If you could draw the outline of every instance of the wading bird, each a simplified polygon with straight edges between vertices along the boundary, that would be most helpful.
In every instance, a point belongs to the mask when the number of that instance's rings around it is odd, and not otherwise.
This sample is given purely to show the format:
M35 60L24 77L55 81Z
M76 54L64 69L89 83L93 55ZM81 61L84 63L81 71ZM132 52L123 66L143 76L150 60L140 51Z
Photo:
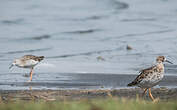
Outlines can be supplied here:
M16 66L22 68L30 68L31 69L30 74L30 78L29 82L32 81L33 70L34 68L38 63L44 59L44 56L38 56L30 55L27 55L23 56L20 58L15 59L11 66L10 65L9 69L13 67L14 66Z
M156 85L163 79L164 75L164 66L163 62L167 62L171 64L174 64L167 60L166 59L164 56L158 56L156 60L156 65L155 65L151 67L140 71L140 73L132 82L127 85L128 86L137 86L144 89L143 96L146 94L147 90L149 90L149 96L154 102L154 98L151 93L151 88Z

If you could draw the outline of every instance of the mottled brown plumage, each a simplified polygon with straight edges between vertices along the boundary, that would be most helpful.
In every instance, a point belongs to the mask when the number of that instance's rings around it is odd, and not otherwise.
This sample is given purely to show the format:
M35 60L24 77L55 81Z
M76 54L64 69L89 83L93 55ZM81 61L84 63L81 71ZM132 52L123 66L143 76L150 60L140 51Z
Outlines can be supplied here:
M146 69L141 70L139 75L130 83L126 86L137 86L146 90L144 92L145 94L148 88L149 90L149 92L151 91L150 88L158 84L162 79L164 75L164 67L163 62L165 62L165 61L170 63L172 63L167 60L166 59L164 56L158 56L156 60L156 65ZM149 93L151 98L152 100L154 99L151 93L150 93Z
M25 55L20 59L24 60L28 60L32 59L36 61L40 61L39 62L44 59L44 56L39 56L29 55Z
M137 84L141 82L142 80L142 79L146 78L150 75L151 75L155 72L156 72L160 73L164 71L163 68L158 68L157 66L153 66L146 69L142 70L141 70L139 75L135 78L135 80L128 84L128 86L132 86Z

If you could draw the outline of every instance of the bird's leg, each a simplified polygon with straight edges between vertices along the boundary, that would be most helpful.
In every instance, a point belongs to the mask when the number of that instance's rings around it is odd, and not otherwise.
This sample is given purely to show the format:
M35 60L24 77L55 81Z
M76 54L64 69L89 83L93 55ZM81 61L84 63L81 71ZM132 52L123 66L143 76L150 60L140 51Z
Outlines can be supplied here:
M143 93L142 96L143 98L146 93L148 89L149 88L145 88Z
M154 98L151 93L151 88L149 88L149 95L152 100L153 102L154 100Z
M33 71L33 67L32 66L30 73L30 78L29 82L33 81L32 80Z
M107 93L107 94L111 99L113 97L111 93L112 92L108 90Z

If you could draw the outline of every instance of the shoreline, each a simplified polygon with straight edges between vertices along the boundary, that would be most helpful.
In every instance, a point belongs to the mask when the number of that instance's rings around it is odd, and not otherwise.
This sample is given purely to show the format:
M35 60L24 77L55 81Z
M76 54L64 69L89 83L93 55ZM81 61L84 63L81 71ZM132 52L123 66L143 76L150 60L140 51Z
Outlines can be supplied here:
M52 72L53 76L48 77L48 73L41 73L34 75L34 80L31 82L24 82L30 79L28 78L30 77L26 77L25 76L26 80L20 80L20 77L24 77L19 75L21 74L13 74L16 76L11 75L12 79L14 77L18 77L19 80L0 80L0 90L32 90L44 90L42 89L49 90L47 89L56 90L90 90L109 89L127 89L127 84L134 80L137 75L117 74L94 74L90 73L86 74L75 74L57 73L53 73ZM177 88L177 76L171 76L165 75L162 81L160 82L158 87ZM0 77L3 78L3 76Z
M140 99L143 92L143 90L139 88L130 88L128 89L123 89L105 90L0 90L0 97L2 102L17 101L37 101L41 100L48 101L57 101L74 100L90 99L105 98L121 98L136 99L138 95ZM172 89L164 88L153 88L152 91L153 96L156 98L160 98L160 100L165 101L173 100L177 100L177 88L170 88ZM147 94L144 98L146 100L150 100L150 99Z

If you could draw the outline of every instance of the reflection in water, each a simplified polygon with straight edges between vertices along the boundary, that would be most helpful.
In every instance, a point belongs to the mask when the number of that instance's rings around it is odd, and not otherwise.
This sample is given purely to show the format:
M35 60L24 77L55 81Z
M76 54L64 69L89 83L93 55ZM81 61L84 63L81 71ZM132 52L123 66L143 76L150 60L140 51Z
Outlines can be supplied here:
M15 19L13 20L2 20L1 22L8 25L17 24L19 24L23 22L25 20L23 19Z
M75 54L63 55L56 56L46 57L47 58L64 58L78 56L89 56L95 54L108 53L116 50L120 50L123 48L117 48L115 49L105 50L91 51L93 52L79 53Z
M36 52L37 50L37 52L42 51L50 50L52 48L41 48L39 49L31 49L27 50L15 51L11 51L3 53L4 54L11 54L24 53Z
M123 19L120 21L127 22L136 22L149 21L155 21L157 19L153 18L138 18L136 19Z
M51 36L46 34L46 35L37 36L28 38L20 39L17 40L40 40L47 39L51 38Z
M116 10L125 9L129 8L129 4L125 3L126 2L121 2L116 0L112 0L111 2L114 7L115 5L115 8Z
M101 31L98 29L89 29L87 30L78 30L71 32L66 32L64 33L73 34L86 34L93 33L97 31Z
M173 29L169 29L171 30L166 30L154 31L150 32L140 33L132 34L134 33L130 34L126 34L121 36L113 37L111 37L103 39L102 40L102 41L113 40L119 39L123 39L127 37L128 38L134 37L147 35L158 34L165 33L172 32L176 31Z
M29 90L32 90L32 86L29 86Z

